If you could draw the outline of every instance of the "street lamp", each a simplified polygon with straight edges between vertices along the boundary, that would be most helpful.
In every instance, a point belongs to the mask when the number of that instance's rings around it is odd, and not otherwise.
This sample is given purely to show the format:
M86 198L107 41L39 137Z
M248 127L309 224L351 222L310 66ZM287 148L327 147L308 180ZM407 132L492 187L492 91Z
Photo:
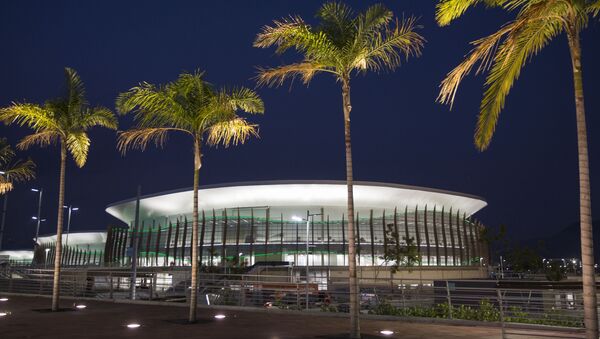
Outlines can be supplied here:
M306 273L306 283L305 287L306 299L306 308L308 311L309 305L309 293L308 289L309 275L309 238L310 218L312 217L314 222L314 216L323 215L320 213L315 213L311 214L307 209L307 214L306 219L296 216L292 216L291 219L298 222L302 221L306 221L306 261L305 265Z
M41 209L42 203L43 189L39 189L33 188L30 190L33 192L39 193L38 200L38 206L37 217L34 218L34 220L37 220L36 232L35 235L35 245L37 248L38 244L38 241L40 225L41 221L43 221L41 218Z
M74 207L71 205L67 206L63 206L63 208L68 209L67 229L66 233L65 247L69 246L68 245L69 233L70 232L71 216L73 211L78 211L79 209L78 207Z

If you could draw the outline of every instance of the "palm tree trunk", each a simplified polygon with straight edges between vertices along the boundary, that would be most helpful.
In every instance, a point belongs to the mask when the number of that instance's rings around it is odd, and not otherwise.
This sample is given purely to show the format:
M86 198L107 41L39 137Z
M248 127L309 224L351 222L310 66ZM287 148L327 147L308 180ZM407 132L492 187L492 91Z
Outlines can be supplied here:
M62 237L64 202L65 176L67 152L65 142L61 140L60 148L61 155L60 166L59 193L57 217L57 224L55 250L54 269L52 303L52 311L58 311L59 307L60 276L61 259L62 251Z
M586 330L586 338L591 339L597 339L599 334L598 331L598 323L593 244L593 236L591 210L591 190L590 186L586 123L585 116L583 84L582 79L581 50L578 30L572 26L568 31L568 38L573 70L577 128L579 171L580 213L580 233L581 238L583 295L584 307L584 322Z
M345 142L346 160L347 203L348 209L348 234L349 276L350 310L350 323L351 327L350 338L360 338L360 327L359 318L360 306L358 297L359 296L356 265L356 252L355 243L354 220L353 178L350 118L351 107L349 78L342 79L342 92L344 119Z
M194 172L193 195L193 222L191 248L192 255L191 270L191 284L190 305L188 322L196 322L197 299L198 281L197 283L198 269L198 234L199 224L198 201L199 173L201 162L200 139L199 137L194 137Z

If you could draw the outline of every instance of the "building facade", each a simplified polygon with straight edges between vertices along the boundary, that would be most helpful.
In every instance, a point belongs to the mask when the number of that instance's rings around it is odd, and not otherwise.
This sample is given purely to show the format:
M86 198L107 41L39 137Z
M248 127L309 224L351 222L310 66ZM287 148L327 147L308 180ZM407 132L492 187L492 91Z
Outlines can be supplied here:
M287 262L295 266L315 266L331 268L342 268L348 265L348 237L345 182L325 181L285 181L242 183L201 187L199 193L199 255L202 265L208 267L240 267L253 265L260 262ZM392 184L357 182L354 187L355 207L355 229L358 265L364 267L383 267L393 264L384 260L384 254L410 246L417 250L421 267L476 267L484 264L487 257L487 246L481 238L482 225L473 219L473 215L487 204L482 198L460 193ZM188 189L143 196L139 201L139 229L135 230L136 198L108 205L106 211L124 224L111 226L107 229L101 252L96 246L95 261L114 266L130 265L133 247L137 248L138 264L142 266L185 266L191 263L192 207L192 191ZM77 258L77 251L86 252L83 247L69 250ZM69 263L78 263L77 259L67 259ZM49 258L53 251L51 243L47 243L50 250Z

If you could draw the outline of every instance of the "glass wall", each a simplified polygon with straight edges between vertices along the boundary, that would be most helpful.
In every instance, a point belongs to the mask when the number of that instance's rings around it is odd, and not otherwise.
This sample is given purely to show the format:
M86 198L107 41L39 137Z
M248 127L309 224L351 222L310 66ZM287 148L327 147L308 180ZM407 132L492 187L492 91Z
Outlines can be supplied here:
M306 218L291 217L283 212L284 208L240 208L224 210L202 211L199 222L199 255L203 266L230 267L250 266L258 262L288 262L293 265L304 266L307 260L311 266L346 266L348 262L348 225L346 217L331 218L326 209L320 207L320 213L310 217L307 225ZM486 255L486 248L479 237L482 227L479 223L468 218L459 210L415 207L388 211L372 209L358 211L355 220L355 234L358 264L362 266L384 266L392 264L384 260L384 253L414 245L420 259L419 266L479 266ZM189 215L151 220L144 220L136 234L132 232L133 227L125 228L109 227L104 257L106 263L130 265L130 255L126 249L132 246L132 238L137 242L139 264L149 266L177 266L190 265L192 224Z

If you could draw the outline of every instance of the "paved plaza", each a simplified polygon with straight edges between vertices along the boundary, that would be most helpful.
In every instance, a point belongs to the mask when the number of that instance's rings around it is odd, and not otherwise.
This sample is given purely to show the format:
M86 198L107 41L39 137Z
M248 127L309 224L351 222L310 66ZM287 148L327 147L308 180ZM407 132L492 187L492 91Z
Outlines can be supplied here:
M198 323L186 324L187 307L117 303L97 301L81 301L87 307L82 310L74 310L74 300L63 299L60 306L65 309L60 312L49 312L50 299L42 298L7 296L10 300L0 303L0 312L11 312L0 318L0 338L11 338L125 338L165 339L186 338L259 338L271 339L298 338L344 338L348 328L348 318L306 314L274 312L256 312L239 310L203 308L199 309ZM364 319L361 323L363 338L439 338L490 339L501 338L501 331L498 327L476 326L467 326L408 322L397 320L382 320ZM131 323L140 323L141 327L129 330L126 325ZM393 331L394 335L386 336L380 334L381 329ZM225 319L214 319L217 314L225 315Z

